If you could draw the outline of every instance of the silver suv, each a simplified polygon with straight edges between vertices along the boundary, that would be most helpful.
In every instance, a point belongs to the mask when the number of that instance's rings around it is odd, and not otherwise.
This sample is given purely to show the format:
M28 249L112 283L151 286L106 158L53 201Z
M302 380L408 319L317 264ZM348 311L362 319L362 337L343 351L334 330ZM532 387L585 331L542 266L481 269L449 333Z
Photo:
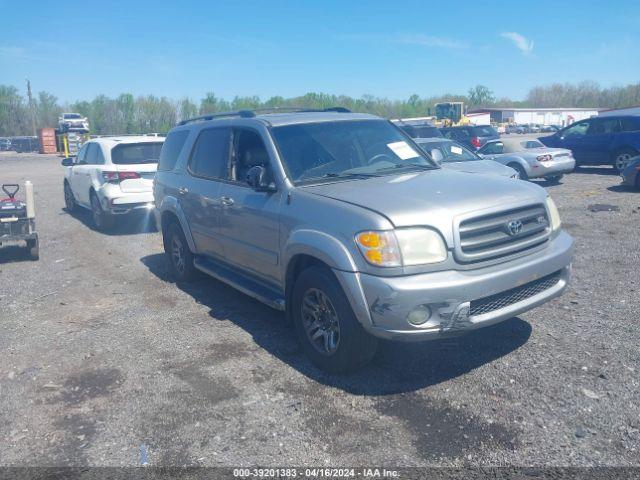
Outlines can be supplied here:
M352 370L367 363L375 352L378 338L407 341L419 341L459 334L511 318L561 294L569 282L573 238L561 230L557 208L544 189L530 183L441 169L409 136L385 119L337 108L328 110L263 113L247 111L201 117L181 123L169 133L162 150L154 186L156 213L170 264L177 281L189 281L200 270L285 313L295 326L304 351L318 367L331 371Z

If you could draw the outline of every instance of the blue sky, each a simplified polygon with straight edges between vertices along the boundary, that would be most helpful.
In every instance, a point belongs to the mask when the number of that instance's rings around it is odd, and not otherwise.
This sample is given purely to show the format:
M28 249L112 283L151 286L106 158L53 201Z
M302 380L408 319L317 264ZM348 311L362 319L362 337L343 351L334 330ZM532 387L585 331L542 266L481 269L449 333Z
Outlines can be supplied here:
M24 90L25 78L30 78L35 91L48 90L64 101L91 98L101 93L113 96L123 92L200 99L208 90L226 98L248 95L290 97L313 91L360 96L364 94L400 99L415 93L424 96L446 93L464 93L475 84L487 85L499 96L524 97L531 86L556 82L596 81L606 86L640 82L640 5L635 1L539 1L528 2L454 1L250 1L134 1L69 2L0 0L3 23L0 33L0 84L12 84Z

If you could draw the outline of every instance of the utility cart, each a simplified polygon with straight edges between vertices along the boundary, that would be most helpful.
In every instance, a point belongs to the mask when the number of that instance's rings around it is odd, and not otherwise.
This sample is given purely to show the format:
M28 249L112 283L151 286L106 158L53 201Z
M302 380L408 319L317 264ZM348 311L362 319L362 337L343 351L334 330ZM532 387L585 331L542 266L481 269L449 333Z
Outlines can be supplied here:
M2 184L2 190L6 196L4 199L0 193L0 249L10 246L25 246L29 251L29 255L32 260L39 260L39 243L38 236L35 230L35 204L34 199L33 186L30 181L25 181L25 200L17 199L16 195L20 189L19 184Z

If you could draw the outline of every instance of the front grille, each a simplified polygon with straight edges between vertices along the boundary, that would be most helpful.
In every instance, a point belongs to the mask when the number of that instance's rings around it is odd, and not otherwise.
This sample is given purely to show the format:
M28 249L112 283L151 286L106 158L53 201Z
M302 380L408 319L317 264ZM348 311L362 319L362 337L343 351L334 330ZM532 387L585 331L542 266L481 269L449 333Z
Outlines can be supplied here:
M533 248L547 241L550 230L546 209L543 205L539 204L499 212L462 221L459 226L458 232L460 248L458 254L459 260L465 263L481 261L506 256Z
M522 301L548 289L552 288L560 281L561 271L558 271L542 278L512 289L479 299L470 302L470 316L476 316L485 314L508 306Z

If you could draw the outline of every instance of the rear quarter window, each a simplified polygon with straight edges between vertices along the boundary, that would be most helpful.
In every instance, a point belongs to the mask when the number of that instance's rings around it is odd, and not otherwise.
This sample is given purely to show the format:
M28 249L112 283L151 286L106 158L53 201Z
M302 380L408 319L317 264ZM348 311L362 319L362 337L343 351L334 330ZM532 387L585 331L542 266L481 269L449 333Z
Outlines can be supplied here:
M167 136L161 150L158 165L158 170L165 170L163 171L173 170L188 136L190 130L181 130L171 133Z
M482 126L478 127L474 127L474 130L475 136L480 136L484 137L489 136L497 136L498 134L496 130L493 127L489 126Z

